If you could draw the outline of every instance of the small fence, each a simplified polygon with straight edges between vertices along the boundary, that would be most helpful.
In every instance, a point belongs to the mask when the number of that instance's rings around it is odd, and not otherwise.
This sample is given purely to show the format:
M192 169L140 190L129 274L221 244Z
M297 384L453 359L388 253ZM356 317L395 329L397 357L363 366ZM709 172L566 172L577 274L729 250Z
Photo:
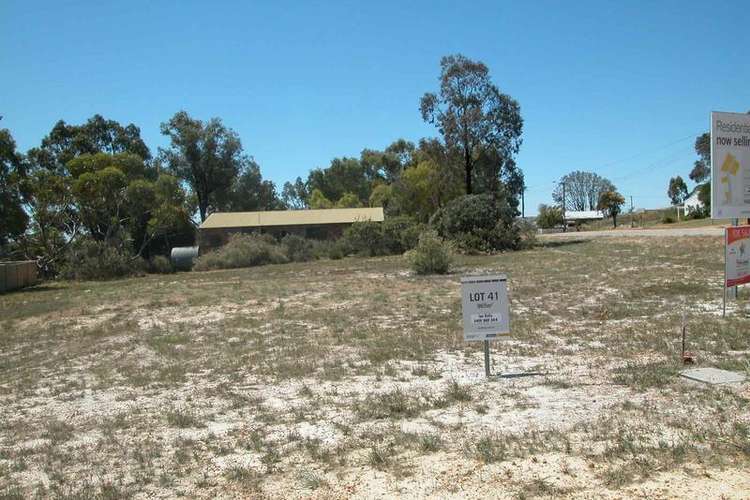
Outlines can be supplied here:
M0 293L6 292L35 284L38 282L38 269L35 261L13 261L9 262L0 262Z

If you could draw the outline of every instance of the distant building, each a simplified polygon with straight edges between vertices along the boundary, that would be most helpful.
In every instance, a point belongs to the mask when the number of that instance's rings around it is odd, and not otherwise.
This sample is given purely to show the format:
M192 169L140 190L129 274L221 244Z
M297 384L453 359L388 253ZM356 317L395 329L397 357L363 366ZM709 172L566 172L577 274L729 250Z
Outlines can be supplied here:
M281 237L287 234L293 234L316 239L330 239L340 236L345 228L358 221L368 221L381 222L385 219L382 207L368 208L325 209L245 212L218 212L210 214L199 227L199 244L201 254L226 244L231 234L242 233L247 234L256 232L272 234Z
M683 203L683 207L685 215L689 215L692 213L703 209L704 205L699 199L699 190L696 186L692 191L685 199Z
M603 213L600 211L588 210L590 211L564 211L564 220L566 225L573 226L581 224L586 222L605 219Z

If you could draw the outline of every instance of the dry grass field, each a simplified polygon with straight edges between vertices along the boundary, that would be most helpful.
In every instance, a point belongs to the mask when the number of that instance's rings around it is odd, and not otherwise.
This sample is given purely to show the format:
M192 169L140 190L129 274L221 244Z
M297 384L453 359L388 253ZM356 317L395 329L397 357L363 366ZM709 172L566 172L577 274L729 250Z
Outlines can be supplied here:
M531 250L488 257L463 257L452 275L428 277L413 276L401 258L349 259L212 272L175 274L109 282L53 283L0 297L0 497L116 498L189 497L213 498L542 497L744 497L750 490L750 386L707 387L678 378L681 317L686 314L690 346L701 364L748 372L750 319L744 296L722 320L720 286L723 269L721 238L592 239L551 243ZM459 283L461 274L507 272L512 312L512 338L493 343L493 371L540 371L544 375L486 381L480 345L462 342Z

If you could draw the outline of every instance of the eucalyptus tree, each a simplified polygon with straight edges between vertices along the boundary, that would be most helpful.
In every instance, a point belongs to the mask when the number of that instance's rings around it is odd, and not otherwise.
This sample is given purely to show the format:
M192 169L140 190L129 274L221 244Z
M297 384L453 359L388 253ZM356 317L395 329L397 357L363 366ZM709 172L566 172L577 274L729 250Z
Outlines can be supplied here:
M170 138L170 149L160 149L160 157L175 176L187 183L197 199L201 221L205 220L215 194L228 192L247 160L243 153L241 142L237 133L225 126L219 118L213 118L205 122L192 118L186 111L179 111L168 121L161 124L161 133Z
M452 55L441 58L440 89L438 93L427 93L421 98L420 109L423 119L437 127L447 147L458 150L463 160L466 194L473 194L474 167L482 155L495 161L499 170L508 165L520 148L523 123L518 102L510 96L501 92L491 81L488 68L484 63L469 59L462 55Z

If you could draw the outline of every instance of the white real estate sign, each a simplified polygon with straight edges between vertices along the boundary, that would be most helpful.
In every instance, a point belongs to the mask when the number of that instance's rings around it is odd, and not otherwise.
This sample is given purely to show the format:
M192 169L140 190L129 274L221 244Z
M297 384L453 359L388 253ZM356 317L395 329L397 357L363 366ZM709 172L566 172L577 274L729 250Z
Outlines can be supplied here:
M509 308L507 293L507 279L505 275L496 275L492 276L473 276L461 278L462 307L463 315L464 341L477 341L492 340L510 333Z
M715 112L711 112L711 218L745 218L750 217L750 114Z

